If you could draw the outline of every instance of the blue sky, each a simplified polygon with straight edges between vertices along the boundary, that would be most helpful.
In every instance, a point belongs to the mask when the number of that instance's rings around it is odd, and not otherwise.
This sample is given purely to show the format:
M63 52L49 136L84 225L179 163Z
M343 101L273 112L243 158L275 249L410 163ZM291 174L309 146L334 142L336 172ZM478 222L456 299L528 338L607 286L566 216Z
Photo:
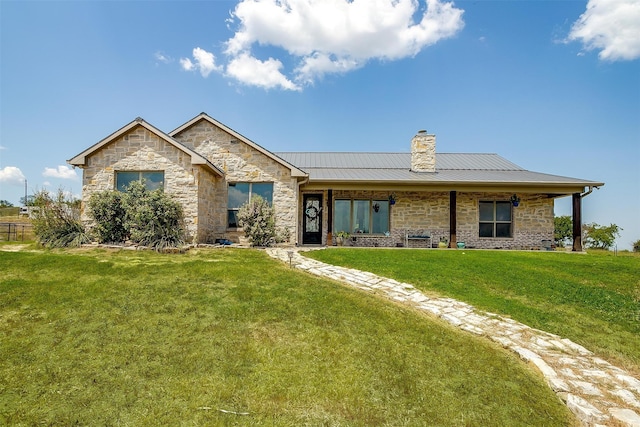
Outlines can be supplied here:
M437 134L437 152L487 152L499 154L529 170L605 182L605 186L588 196L583 203L584 222L615 223L624 229L617 247L628 250L640 233L640 2L631 0L529 1L339 0L147 1L0 1L0 198L18 204L27 179L29 195L37 189L62 187L77 196L81 190L81 171L71 169L65 161L139 116L167 133L203 111L271 151L349 151L408 152L411 138L419 128ZM568 198L556 202L556 215L571 214Z

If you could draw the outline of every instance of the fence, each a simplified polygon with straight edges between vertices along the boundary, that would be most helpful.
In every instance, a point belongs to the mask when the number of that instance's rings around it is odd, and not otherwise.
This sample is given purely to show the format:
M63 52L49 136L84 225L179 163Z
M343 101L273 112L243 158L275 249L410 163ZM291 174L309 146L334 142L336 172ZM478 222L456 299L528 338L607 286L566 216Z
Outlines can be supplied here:
M0 241L28 241L34 239L33 228L32 224L22 223L0 223Z

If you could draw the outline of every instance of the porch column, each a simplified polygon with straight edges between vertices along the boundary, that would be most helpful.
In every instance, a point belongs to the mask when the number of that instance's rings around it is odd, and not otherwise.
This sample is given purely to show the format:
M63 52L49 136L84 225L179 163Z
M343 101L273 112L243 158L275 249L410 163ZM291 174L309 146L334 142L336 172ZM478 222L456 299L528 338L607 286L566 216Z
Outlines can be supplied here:
M333 205L332 200L333 200L332 189L329 189L327 199L327 224L328 229L327 236L327 246L333 246L332 233L333 226L332 215L332 209Z
M456 201L457 195L456 191L450 191L450 223L449 228L450 226L449 247L452 248L457 248L457 235L456 237L457 224L456 220L457 214L457 203Z
M574 193L572 196L572 210L573 232L573 244L572 251L582 252L582 234L581 203L581 193Z

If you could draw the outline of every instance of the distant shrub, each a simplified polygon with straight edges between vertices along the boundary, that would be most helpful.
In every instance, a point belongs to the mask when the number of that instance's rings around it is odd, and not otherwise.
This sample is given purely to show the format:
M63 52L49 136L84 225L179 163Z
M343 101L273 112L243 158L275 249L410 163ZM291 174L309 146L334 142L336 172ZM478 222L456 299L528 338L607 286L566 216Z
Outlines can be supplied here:
M632 243L633 251L634 252L640 252L640 239L639 239Z
M79 210L72 208L75 200L70 197L60 188L57 193L53 196L46 190L38 191L33 197L35 208L32 212L32 221L34 233L39 243L48 248L71 247L76 247L82 244L90 242L90 238L81 222L79 218Z

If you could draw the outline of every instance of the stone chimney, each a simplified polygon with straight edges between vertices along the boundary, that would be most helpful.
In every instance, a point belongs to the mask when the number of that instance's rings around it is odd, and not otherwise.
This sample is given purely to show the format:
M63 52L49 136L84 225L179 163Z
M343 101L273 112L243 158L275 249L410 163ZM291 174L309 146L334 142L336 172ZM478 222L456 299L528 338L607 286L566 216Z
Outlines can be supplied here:
M426 130L421 130L411 139L411 171L416 172L435 172L436 162L436 135L428 134Z

